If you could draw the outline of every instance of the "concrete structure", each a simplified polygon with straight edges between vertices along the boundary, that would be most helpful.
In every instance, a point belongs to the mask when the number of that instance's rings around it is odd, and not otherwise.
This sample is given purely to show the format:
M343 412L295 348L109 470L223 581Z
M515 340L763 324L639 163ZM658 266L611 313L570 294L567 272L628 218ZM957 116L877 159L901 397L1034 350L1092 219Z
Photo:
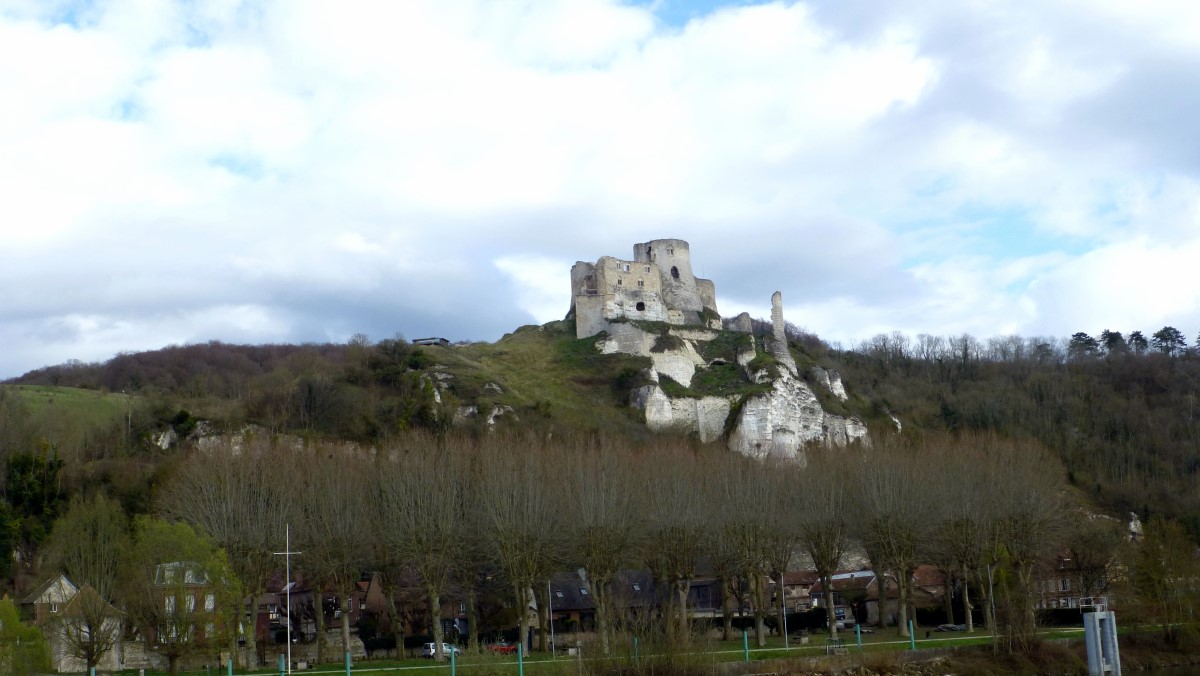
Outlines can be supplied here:
M686 241L677 239L660 239L634 245L633 260L625 260L604 256L595 263L577 262L571 269L572 313L576 321L577 338L585 338L609 329L610 322L618 320L635 320L658 321L676 325L700 325L716 329L722 328L716 306L714 282L695 277L692 271L689 246Z

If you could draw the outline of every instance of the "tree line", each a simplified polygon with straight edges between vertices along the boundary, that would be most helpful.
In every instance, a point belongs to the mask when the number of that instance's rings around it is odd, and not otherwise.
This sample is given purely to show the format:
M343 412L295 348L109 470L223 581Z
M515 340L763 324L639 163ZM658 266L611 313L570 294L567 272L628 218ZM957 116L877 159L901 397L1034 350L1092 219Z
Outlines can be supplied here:
M290 526L293 548L303 552L291 564L314 590L326 590L346 604L366 570L378 572L393 606L401 588L420 591L420 609L436 644L442 643L441 602L449 594L465 600L472 648L478 650L480 590L501 579L509 608L538 607L541 627L547 627L547 582L555 571L585 568L595 606L597 642L604 653L632 622L611 590L621 569L649 569L659 588L661 614L640 628L675 644L690 641L693 630L687 611L688 589L703 567L720 577L725 633L731 630L733 590L749 590L756 640L763 645L773 608L767 585L787 571L812 567L823 581L830 633L836 633L830 577L859 552L898 596L897 632L906 636L913 609L913 573L920 564L935 563L959 583L969 624L978 610L1006 647L1021 649L1034 640L1034 569L1065 540L1070 519L1058 465L1037 445L987 436L883 437L870 447L809 450L807 468L793 462L761 462L669 437L645 445L596 436L488 435L479 437L411 434L383 448L331 443L287 445L264 439L233 439L192 451L166 481L153 516L122 523L119 506L99 494L86 502L79 498L53 528L45 572L58 569L121 608L137 608L133 585L113 586L123 551L133 551L148 538L146 528L187 528L201 548L242 600L227 605L230 626L265 590L269 577L281 568L282 533ZM327 617L316 611L319 662L334 659L325 643ZM350 649L349 608L340 613L341 652ZM526 612L511 616L524 642L532 629ZM392 607L390 628L401 633L403 608ZM143 613L129 612L135 622L151 622ZM252 629L245 637L256 655Z

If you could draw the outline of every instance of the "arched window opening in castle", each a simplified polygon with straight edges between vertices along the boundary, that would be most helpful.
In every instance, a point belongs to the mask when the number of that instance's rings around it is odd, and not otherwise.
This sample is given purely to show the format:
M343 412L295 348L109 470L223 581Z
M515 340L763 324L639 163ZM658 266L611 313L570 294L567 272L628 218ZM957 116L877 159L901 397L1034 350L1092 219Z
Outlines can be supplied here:
M640 279L638 280L637 281L637 286L640 287L644 287L644 280Z
M620 278L617 279L617 284L618 286L622 286L623 284L623 280Z
M676 266L672 266L671 271L671 275L673 279L679 279L680 275L679 274L678 268Z
M636 305L636 310L640 312L645 311L645 303L643 302L637 302Z

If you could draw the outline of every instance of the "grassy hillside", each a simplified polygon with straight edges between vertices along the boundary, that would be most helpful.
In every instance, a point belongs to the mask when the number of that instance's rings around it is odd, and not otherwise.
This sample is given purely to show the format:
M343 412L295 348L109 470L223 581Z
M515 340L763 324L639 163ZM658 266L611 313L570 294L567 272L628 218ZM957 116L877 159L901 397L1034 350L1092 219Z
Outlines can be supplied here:
M628 391L644 379L643 371L649 366L649 359L622 355L602 355L595 348L597 338L575 340L573 323L553 322L543 326L523 326L492 344L483 343L441 348L423 348L434 366L429 371L450 373L449 390L458 402L477 404L481 412L495 405L512 407L520 416L575 429L594 429L642 434L645 427L628 407ZM485 386L490 383L499 386L501 393Z

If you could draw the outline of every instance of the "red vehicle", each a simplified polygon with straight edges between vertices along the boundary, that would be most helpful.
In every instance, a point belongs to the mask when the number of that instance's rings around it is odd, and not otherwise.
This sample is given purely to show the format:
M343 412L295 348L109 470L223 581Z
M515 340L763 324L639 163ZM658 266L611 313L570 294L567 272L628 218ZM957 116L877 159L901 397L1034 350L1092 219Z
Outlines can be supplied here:
M517 650L517 645L509 643L505 641L500 641L500 642L489 645L487 649L498 654L516 654Z

